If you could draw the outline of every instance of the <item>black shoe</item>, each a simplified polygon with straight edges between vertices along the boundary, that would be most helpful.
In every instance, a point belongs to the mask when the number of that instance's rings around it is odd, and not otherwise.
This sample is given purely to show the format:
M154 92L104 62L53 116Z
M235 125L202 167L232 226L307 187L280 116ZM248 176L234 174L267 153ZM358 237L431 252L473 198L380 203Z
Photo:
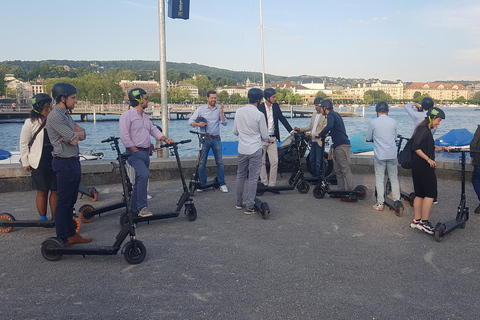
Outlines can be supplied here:
M479 214L480 214L480 203L479 206L475 209L474 213Z

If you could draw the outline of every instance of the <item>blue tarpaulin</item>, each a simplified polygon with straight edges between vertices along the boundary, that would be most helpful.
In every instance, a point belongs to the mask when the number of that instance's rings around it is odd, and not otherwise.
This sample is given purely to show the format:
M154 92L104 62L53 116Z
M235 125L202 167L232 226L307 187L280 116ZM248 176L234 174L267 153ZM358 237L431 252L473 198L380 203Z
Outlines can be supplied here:
M366 138L367 132L365 131L360 131L352 137L350 139L351 147L350 151L353 153L359 153L373 151L374 147L373 142L366 142Z
M435 139L435 145L438 146L465 146L470 145L470 143L473 138L473 134L468 131L469 130L463 129L453 129L448 132L448 133L437 139Z
M9 158L11 155L12 154L8 151L1 149L0 150L0 160L4 160Z

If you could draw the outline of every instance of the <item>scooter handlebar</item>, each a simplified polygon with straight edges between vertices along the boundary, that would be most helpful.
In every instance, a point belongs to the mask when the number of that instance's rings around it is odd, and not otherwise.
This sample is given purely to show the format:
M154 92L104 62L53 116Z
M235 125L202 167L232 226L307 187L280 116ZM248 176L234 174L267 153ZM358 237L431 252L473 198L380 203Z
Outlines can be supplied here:
M183 140L181 141L168 144L161 145L160 148L166 148L175 146L181 144L190 143L191 141L191 139L187 139L189 140Z
M101 143L106 143L118 140L119 139L121 138L112 136L107 139L101 141Z

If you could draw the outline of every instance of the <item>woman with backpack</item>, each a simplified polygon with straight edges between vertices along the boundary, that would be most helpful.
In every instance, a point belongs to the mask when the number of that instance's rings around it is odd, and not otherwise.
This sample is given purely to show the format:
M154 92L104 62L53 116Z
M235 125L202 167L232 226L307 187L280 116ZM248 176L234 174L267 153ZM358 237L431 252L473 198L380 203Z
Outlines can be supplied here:
M448 147L436 147L433 138L432 130L439 126L442 119L446 119L444 111L437 107L433 107L427 111L426 117L416 128L412 136L412 175L415 195L414 206L414 220L410 223L411 228L416 228L430 234L434 234L434 228L430 223L428 219L433 202L437 195L437 180L435 172L436 163L435 160L435 151L440 151L442 150L449 151Z
M45 93L35 94L32 100L33 107L28 118L23 125L20 137L20 148L21 162L25 171L31 173L32 181L32 189L37 190L36 203L37 209L40 215L40 220L47 220L46 213L49 201L53 221L57 198L57 188L56 175L52 168L52 154L53 148L50 142L45 126L47 117L52 109L52 98Z

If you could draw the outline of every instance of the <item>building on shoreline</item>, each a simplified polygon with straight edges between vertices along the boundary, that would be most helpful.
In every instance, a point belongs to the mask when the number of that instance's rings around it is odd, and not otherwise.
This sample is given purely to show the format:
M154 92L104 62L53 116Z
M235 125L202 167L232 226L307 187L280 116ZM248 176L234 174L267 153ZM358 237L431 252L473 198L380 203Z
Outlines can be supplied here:
M473 98L475 91L474 89L472 90L467 89L464 85L456 83L425 83L415 82L408 86L405 86L404 91L404 99L408 100L412 100L414 96L415 92L420 92L422 95L427 94L435 100L437 101L450 100L456 100L462 97L468 100Z

